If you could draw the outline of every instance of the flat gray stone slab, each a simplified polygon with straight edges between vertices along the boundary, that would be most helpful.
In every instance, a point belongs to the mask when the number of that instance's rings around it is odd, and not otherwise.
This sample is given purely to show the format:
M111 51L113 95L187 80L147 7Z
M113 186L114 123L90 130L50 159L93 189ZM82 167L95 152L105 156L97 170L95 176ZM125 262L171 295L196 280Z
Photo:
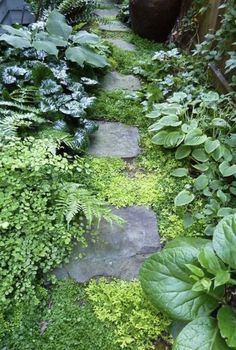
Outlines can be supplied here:
M127 42L127 41L120 39L106 39L110 42L115 46L123 50L128 51L134 51L136 50L136 46L132 44Z
M94 243L90 236L87 237L88 241L88 248L82 249L76 245L68 263L61 267L56 269L55 273L58 278L73 278L82 283L96 277L104 276L109 277L115 277L130 280L137 278L139 271L141 265L148 256L160 249L160 241L159 237L156 217L153 211L142 206L134 206L118 209L113 209L113 212L124 219L127 222L122 226L115 224L111 225L103 221L101 223L98 234L97 242ZM81 253L85 254L83 258L79 258Z
M141 89L141 85L140 80L136 77L132 75L124 75L114 71L110 72L105 75L101 82L102 89L107 91L122 90L126 90L130 92L139 90Z
M116 158L131 159L136 157L140 154L139 139L139 133L138 128L134 127L127 126L121 123L115 122L103 122L98 122L99 128L97 132L92 135L89 149L88 153L97 157L111 157Z
M100 29L105 31L122 32L128 32L132 30L129 28L121 22L117 21L114 22L111 22L107 24L104 24L100 23L99 26Z
M94 14L100 17L115 17L119 14L119 10L116 8L112 8L114 9L99 9L95 10Z

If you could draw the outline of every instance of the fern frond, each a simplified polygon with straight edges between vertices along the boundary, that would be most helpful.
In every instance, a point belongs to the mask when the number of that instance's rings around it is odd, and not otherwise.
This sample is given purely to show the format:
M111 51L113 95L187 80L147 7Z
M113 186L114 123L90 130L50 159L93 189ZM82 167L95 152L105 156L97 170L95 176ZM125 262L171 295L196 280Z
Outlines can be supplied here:
M41 113L40 112L40 110L31 106L28 106L21 103L9 101L0 101L0 107L12 110L18 110L20 112L27 112L37 114Z
M94 195L90 193L87 189L83 188L80 184L74 183L63 183L63 190L61 193L60 197L57 201L57 207L62 210L66 220L68 227L71 222L78 214L85 218L90 228L95 222L99 225L102 218L110 223L115 222L120 224L124 222L121 218L113 214L111 208L108 207L107 203L100 200Z
M29 105L34 105L38 103L37 92L37 88L33 87L26 87L28 88L24 88L18 89L14 91L10 94L10 99L11 97L12 101L25 105L25 104Z

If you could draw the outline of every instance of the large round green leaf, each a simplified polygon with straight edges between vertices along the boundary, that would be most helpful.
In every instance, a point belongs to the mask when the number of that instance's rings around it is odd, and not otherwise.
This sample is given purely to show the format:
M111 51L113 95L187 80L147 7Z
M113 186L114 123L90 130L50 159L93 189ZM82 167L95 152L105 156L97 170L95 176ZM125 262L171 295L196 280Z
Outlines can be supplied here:
M195 198L194 194L187 190L184 190L182 191L176 196L175 201L175 205L178 206L183 206L188 204L192 202Z
M67 59L78 64L83 67L85 62L86 63L92 65L92 66L102 68L108 65L108 64L104 56L95 53L90 49L80 46L82 47L71 47L66 50L65 54Z
M219 310L218 315L218 319L220 331L223 338L225 338L226 342L227 342L228 346L236 348L236 313L234 309L233 311L233 308L229 306L224 306Z
M196 263L199 250L190 245L191 246L164 249L163 251L152 256L142 266L140 273L141 284L143 289L153 304L159 309L174 319L183 320L187 321L203 315L208 315L218 306L218 302L214 296L209 295L204 291L193 291L192 288L195 282L190 276L189 270L186 266L186 264L194 264ZM222 295L222 290L221 288L213 292Z
M208 317L200 317L188 324L181 332L177 338L173 347L173 350L229 350L229 349L225 342L222 338L220 334L216 320L212 318Z
M72 32L72 27L67 24L66 21L65 16L56 10L53 10L49 15L47 20L46 27L49 34L61 37L66 40L68 40Z
M236 256L235 252L236 242L236 214L232 215L230 215L221 220L219 224L217 226L214 232L213 239L213 245L214 249L219 257L227 264L231 266L232 268L236 268Z

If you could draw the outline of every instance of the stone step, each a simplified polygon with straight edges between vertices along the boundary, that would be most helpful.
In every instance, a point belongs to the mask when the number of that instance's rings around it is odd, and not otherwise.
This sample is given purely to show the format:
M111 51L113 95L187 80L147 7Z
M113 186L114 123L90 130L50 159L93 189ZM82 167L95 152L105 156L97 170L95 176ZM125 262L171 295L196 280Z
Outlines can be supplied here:
M134 51L136 50L136 46L122 39L107 39L107 41L108 41L115 46L123 50L128 51Z
M77 244L74 249L68 263L55 270L56 276L61 279L68 278L73 278L80 282L86 282L92 278L104 276L121 278L127 280L132 280L138 277L139 270L141 265L151 254L160 250L160 241L157 224L156 216L153 211L142 206L133 206L119 209L112 208L114 213L125 220L125 224L121 225L115 224L111 225L102 220L97 236L97 241L94 243L94 236L90 235L86 236L88 243L88 247L83 249ZM83 254L84 258L78 258Z
M94 11L94 14L98 16L99 17L116 17L119 13L119 12L118 8L114 8L110 9L98 9Z
M99 127L98 131L93 134L91 138L90 147L89 145L88 153L97 157L107 157L120 158L130 160L136 157L140 154L139 139L139 133L138 128L124 125L124 124L116 122L107 122L99 121L98 123Z
M106 74L101 81L101 85L102 89L108 91L121 90L125 90L131 92L136 91L141 89L141 85L140 80L136 77L132 75L124 75L119 73L115 71Z
M117 32L129 32L132 30L120 21L114 21L107 24L104 24L100 23L99 25L99 29L106 31Z

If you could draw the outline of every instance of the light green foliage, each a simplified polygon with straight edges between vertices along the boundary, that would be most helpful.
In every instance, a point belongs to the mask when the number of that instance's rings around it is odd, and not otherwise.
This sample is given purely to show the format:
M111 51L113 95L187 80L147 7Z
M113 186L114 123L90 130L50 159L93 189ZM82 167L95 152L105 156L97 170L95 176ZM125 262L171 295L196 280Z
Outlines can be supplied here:
M5 346L9 349L26 350L33 350L37 349L44 350L63 350L67 349L74 350L118 350L121 348L114 343L114 326L110 323L104 323L97 318L93 310L91 303L89 302L82 286L72 280L59 282L53 290L48 292L44 290L40 292L44 294L38 297L38 302L32 300L27 303L22 303L10 310L6 318L5 324L9 328L5 333L5 337L2 338L1 345Z
M139 282L132 282L132 283L116 280L109 282L103 279L98 282L94 281L90 282L86 289L86 293L93 306L94 311L98 319L114 326L114 337L115 343L119 344L122 349L137 350L154 349L153 343L157 338L165 336L170 323L168 319L166 318L149 304L143 293Z
M99 221L103 215L109 221L115 218L109 209L86 190L81 188L81 169L77 161L71 162L69 158L53 154L56 150L55 145L45 139L36 141L32 139L23 142L19 140L1 147L0 174L0 227L1 231L0 274L2 282L0 288L0 305L5 306L11 302L34 294L34 285L36 280L62 262L71 250L74 238L83 244L86 242L83 236L87 228L84 221L85 216L89 222L95 219ZM73 196L70 194L73 187Z

